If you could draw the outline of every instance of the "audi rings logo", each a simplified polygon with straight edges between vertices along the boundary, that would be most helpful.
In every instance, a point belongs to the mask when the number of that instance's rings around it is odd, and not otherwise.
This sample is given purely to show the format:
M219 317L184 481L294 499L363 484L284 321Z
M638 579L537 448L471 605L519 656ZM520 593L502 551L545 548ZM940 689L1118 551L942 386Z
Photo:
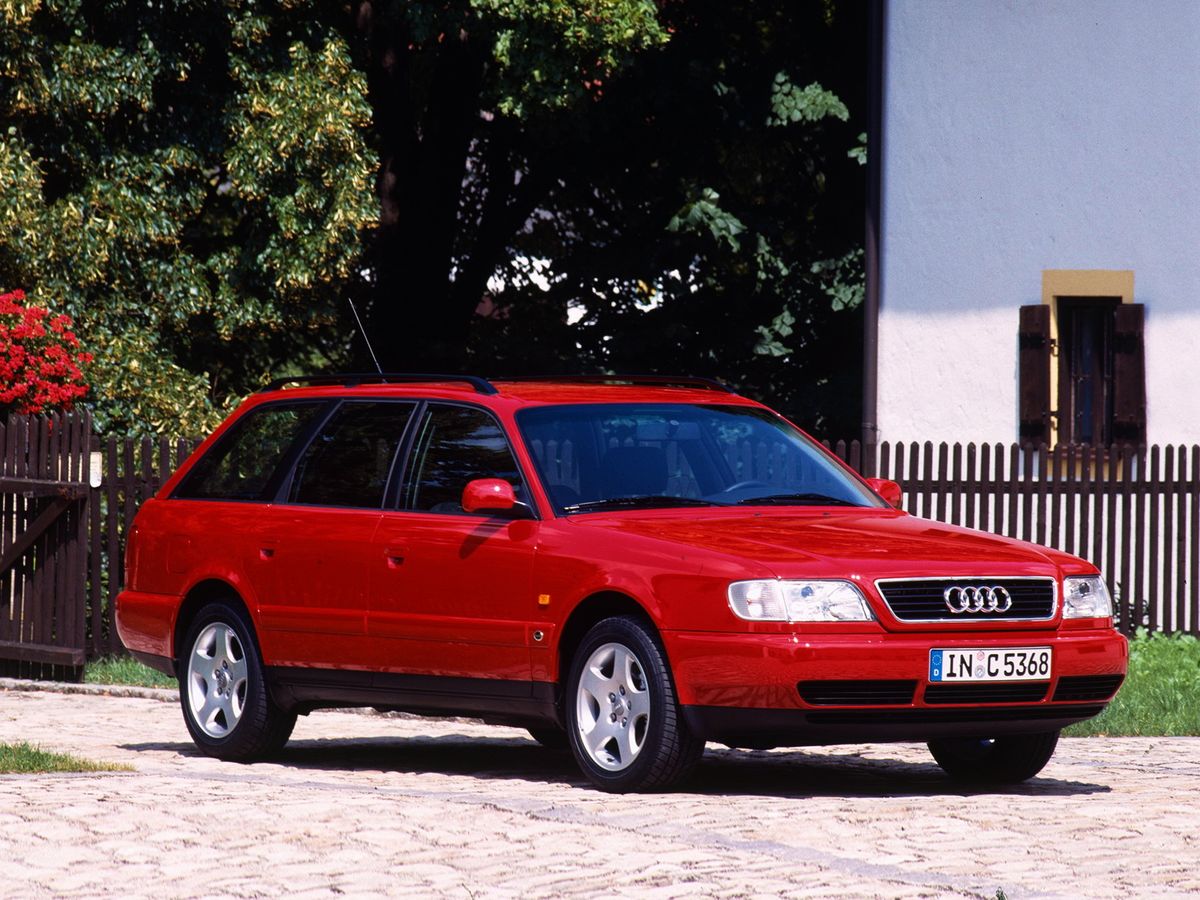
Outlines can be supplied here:
M944 600L948 609L954 614L971 613L1004 613L1012 607L1013 601L1008 591L1002 586L955 586L946 587L943 593Z

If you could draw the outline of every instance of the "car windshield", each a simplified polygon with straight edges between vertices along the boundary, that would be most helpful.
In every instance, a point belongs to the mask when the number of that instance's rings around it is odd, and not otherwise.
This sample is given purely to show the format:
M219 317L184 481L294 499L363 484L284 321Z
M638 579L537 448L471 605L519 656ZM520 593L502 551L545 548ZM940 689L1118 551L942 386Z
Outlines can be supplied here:
M579 404L536 407L518 412L517 423L547 492L558 511L569 514L616 509L720 506L880 506L885 505L803 434L766 409L736 405L640 404Z

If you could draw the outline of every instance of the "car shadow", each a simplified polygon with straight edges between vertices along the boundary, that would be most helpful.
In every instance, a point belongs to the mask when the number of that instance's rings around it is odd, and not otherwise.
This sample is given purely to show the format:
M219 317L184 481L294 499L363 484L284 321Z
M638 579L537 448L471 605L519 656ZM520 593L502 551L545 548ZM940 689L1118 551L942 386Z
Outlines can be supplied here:
M949 779L935 763L864 755L851 748L835 748L758 751L731 750L710 744L702 761L676 793L714 796L760 796L796 798L834 796L852 797L985 796L1068 796L1109 793L1109 785L1042 776L1014 785L969 785ZM369 772L466 776L495 781L519 781L564 785L591 790L591 785L580 773L570 753L548 749L526 738L489 738L452 734L401 739L380 737L294 740L268 762L301 772ZM192 743L155 742L122 745L122 749L137 752L167 752L186 757L202 756Z
M778 751L758 751L718 749L710 745L704 758L685 789L705 794L805 797L838 796L860 797L953 796L1066 796L1108 793L1112 788L1104 784L1069 780L1042 775L1016 785L973 785L951 779L932 760L916 762L905 759L863 755L850 746Z

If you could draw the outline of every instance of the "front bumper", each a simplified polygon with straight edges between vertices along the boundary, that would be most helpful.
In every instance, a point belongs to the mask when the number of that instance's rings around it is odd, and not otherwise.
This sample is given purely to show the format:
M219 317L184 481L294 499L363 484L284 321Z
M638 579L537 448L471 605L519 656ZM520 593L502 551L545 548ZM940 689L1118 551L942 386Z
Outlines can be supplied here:
M663 634L685 716L693 731L706 739L746 746L777 746L869 741L922 740L947 736L990 736L1055 730L1101 713L1127 671L1128 641L1110 628L1073 631L1048 630L965 633L762 634L667 632ZM1050 679L1041 683L1021 682L1028 693L1020 697L1009 690L1010 681L965 697L927 694L930 649L936 648L994 648L1048 646L1054 650ZM845 700L838 700L838 691L812 690L824 682L841 689ZM889 687L896 696L871 696L876 686ZM859 692L843 690L858 683L873 689Z

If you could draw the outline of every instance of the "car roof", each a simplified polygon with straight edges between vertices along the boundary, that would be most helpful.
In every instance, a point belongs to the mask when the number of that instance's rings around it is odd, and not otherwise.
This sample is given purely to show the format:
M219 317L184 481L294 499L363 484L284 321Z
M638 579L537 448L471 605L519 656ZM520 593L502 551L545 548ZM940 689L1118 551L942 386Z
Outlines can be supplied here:
M421 397L464 400L493 406L490 401L516 401L516 405L536 405L566 403L658 402L758 405L715 380L694 377L605 375L597 376L521 377L487 379L477 376L390 374L386 373L307 376L277 379L256 394L256 400L287 398L368 396L375 397Z

